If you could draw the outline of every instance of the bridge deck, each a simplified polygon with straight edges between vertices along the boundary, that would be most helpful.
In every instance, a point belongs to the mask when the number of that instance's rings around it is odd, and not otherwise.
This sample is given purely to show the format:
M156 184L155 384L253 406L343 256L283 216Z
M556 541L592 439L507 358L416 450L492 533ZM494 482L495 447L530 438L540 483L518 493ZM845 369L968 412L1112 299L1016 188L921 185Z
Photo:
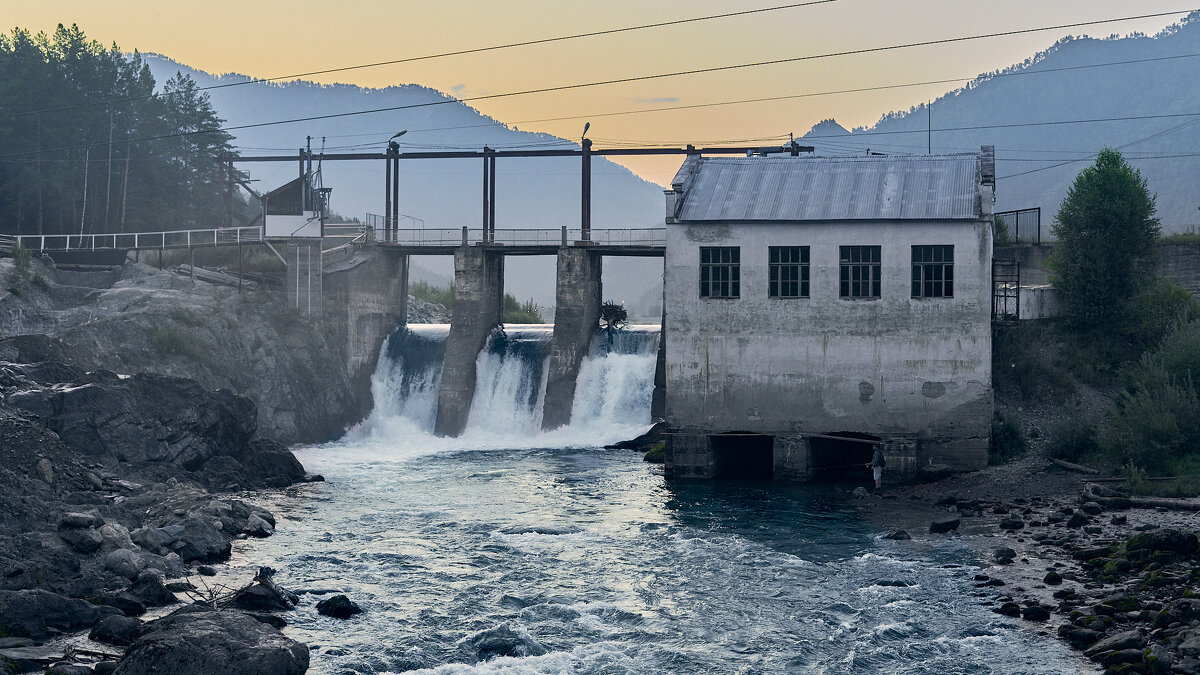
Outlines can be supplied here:
M554 255L561 246L587 247L603 255L645 257L662 257L665 249L665 228L591 229L585 241L582 230L563 227L556 229L496 229L489 235L483 230L464 227L456 229L418 229L376 230L375 245L411 255L448 255L465 245L501 252L506 255Z

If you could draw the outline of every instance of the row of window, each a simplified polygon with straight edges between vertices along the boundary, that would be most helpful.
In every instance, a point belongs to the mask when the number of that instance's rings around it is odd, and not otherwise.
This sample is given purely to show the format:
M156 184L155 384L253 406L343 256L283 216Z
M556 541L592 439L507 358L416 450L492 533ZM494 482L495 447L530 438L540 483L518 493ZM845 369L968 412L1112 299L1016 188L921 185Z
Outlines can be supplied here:
M912 263L911 298L953 298L954 245L915 245L911 247ZM841 298L876 299L881 298L881 246L840 246L839 294ZM768 293L770 297L789 298L808 298L810 288L810 251L808 246L770 246L768 250ZM700 247L700 296L707 298L740 298L740 247Z

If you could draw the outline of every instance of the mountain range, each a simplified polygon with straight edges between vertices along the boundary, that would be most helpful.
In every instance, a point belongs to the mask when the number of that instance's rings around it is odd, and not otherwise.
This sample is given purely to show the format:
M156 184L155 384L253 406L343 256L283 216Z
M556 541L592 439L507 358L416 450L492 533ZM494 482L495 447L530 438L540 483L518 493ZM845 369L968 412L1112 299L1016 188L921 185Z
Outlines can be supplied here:
M871 127L845 129L833 120L820 121L802 138L820 154L956 152L977 151L981 145L995 145L997 161L997 211L1040 208L1043 239L1049 239L1052 218L1075 175L1104 147L1117 148L1140 170L1156 198L1165 232L1194 228L1200 221L1200 63L1200 11L1153 36L1068 37L1019 64L978 77L930 103L887 114ZM518 130L428 87L410 84L374 89L345 84L323 85L299 80L282 83L256 83L208 90L215 108L230 126L367 109L435 103L427 106L370 115L236 130L236 144L244 154L292 154L308 142L329 152L382 151L388 135L405 130L403 150L579 147L574 141ZM579 160L563 158L497 160L497 228L556 228L579 223ZM477 227L481 219L481 162L477 160L431 160L401 165L399 210L416 226L435 228ZM661 188L604 159L593 162L593 227L660 227L664 208ZM383 212L383 169L375 163L329 162L322 170L324 185L333 188L332 208L349 217ZM605 298L629 301L633 316L655 317L661 286L661 260L606 259ZM511 262L506 272L506 291L548 307L554 303L554 260L546 256ZM250 80L239 74L211 75L157 55L146 56L157 83L163 83L178 71L191 76L202 88ZM262 192L281 185L295 175L294 163L244 165ZM453 277L449 261L430 258L414 263L415 277L440 282Z

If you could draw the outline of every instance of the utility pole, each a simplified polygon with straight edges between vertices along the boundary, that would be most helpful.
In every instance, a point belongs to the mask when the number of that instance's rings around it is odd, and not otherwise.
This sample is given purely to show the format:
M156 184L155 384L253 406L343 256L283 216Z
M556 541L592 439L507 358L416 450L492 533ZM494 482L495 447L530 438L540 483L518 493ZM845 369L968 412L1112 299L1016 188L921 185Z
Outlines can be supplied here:
M931 101L927 101L927 154L932 154L931 149Z

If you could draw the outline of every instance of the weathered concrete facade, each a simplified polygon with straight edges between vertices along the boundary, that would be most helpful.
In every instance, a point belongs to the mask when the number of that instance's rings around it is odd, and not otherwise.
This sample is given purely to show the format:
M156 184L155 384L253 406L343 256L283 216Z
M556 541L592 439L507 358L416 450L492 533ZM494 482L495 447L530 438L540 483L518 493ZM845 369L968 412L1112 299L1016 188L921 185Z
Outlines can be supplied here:
M352 416L364 418L372 408L370 380L375 370L382 342L396 326L404 323L407 311L408 256L380 249L360 249L329 260L324 268L321 304L321 324L327 332L332 334L331 344L342 346L345 363L359 406Z
M570 423L578 373L583 358L587 355L598 325L602 300L602 257L583 246L562 246L557 255L556 296L556 311L543 408L542 429L551 430Z
M446 341L444 364L439 392L435 433L442 436L458 436L465 429L475 391L477 358L493 329L500 325L502 314L504 267L504 254L476 246L463 246L454 251L455 275L454 288L455 298L450 331Z
M756 474L791 480L813 479L824 468L861 462L875 439L883 442L890 476L912 474L929 463L965 471L986 466L992 409L991 360L991 189L972 174L968 187L976 199L952 218L860 218L780 219L778 209L767 218L732 220L698 218L682 223L668 216L665 277L667 418L678 431L667 443L667 472L674 476L710 477L729 473L741 462L762 462L766 468ZM953 246L953 297L912 297L913 246ZM769 248L773 246L808 246L808 297L769 297ZM842 292L840 246L879 246L880 291L877 298L847 298ZM700 297L701 247L736 247L740 252L740 290L735 297ZM899 200L895 179L886 176L879 181L884 194L865 188L860 200ZM678 215L689 197L685 175L667 204ZM803 171L845 171L845 166L808 165ZM795 162L822 162L823 158L796 158ZM841 195L851 209L856 196Z

